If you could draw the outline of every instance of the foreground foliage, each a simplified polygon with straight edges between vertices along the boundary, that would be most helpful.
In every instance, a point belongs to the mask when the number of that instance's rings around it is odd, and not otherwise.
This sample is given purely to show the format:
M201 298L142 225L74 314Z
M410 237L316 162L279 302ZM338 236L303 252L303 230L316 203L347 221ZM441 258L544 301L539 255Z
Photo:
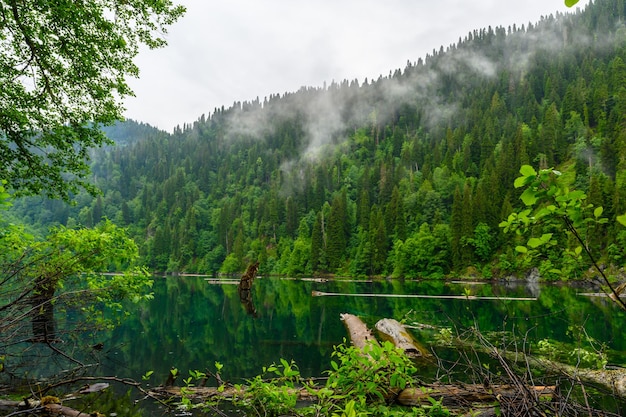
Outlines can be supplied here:
M179 407L185 410L201 410L212 416L230 408L224 402L257 416L400 416L503 415L512 416L545 415L575 416L582 415L613 416L613 410L620 410L623 391L610 393L611 383L597 378L598 373L606 364L597 342L588 338L571 351L571 346L558 346L546 339L518 351L526 342L510 332L483 334L476 328L454 333L443 327L433 346L441 353L432 363L422 364L419 377L415 363L411 362L401 350L395 348L388 342L378 345L370 342L362 349L342 344L335 346L326 380L302 378L296 364L282 359L279 364L263 368L263 373L231 389L224 382L215 390L193 391L194 384L207 377L207 373L191 372L179 392ZM558 357L574 361L577 365L572 366L553 361ZM425 383L425 379L432 379L434 383Z
M98 331L113 326L127 314L121 308L125 300L137 301L150 297L151 278L145 269L135 266L138 255L137 245L127 236L125 230L105 221L93 229L69 229L65 227L54 228L44 239L37 239L22 228L0 218L0 352L2 360L2 377L18 381L30 374L36 377L53 377L59 370L47 366L47 358L56 355L58 360L65 361L67 367L83 367L85 355L93 348L91 344ZM4 188L0 186L0 198L5 206L10 200ZM109 270L120 271L115 274L103 274Z
M624 287L614 288L616 277L607 276L594 254L604 236L604 227L609 221L603 214L604 208L587 202L588 197L582 190L570 190L570 181L560 172L553 169L543 169L538 172L530 166L525 165L520 168L521 176L515 180L515 188L525 187L520 197L526 208L518 212L513 212L499 226L506 232L514 232L520 236L530 235L525 244L516 246L516 251L524 255L531 266L533 260L538 261L540 273L543 277L557 279L564 277L580 275L585 265L584 256L602 278L602 283L613 301L626 311L626 303L619 297ZM616 221L626 227L626 214L616 216Z
M400 391L413 384L416 370L414 365L401 349L397 349L389 342L385 342L380 345L369 343L362 349L347 345L344 340L343 344L336 346L333 353L333 359L324 385L320 385L315 381L302 378L296 364L282 359L280 363L263 368L263 373L247 381L245 390L239 385L234 386L239 393L233 399L233 404L248 409L260 416L278 416L282 415L354 417L359 416L446 416L451 414L437 401L433 400L430 406L409 408L392 405ZM301 404L297 404L304 391L308 394L308 400ZM182 403L191 406L191 401L186 400L183 393ZM209 403L212 408L218 405L220 400Z

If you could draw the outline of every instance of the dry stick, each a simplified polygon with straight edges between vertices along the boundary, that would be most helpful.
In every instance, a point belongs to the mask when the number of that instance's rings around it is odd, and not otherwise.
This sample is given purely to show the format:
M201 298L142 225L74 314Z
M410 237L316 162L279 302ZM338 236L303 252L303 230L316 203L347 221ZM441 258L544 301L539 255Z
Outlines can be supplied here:
M56 387L70 384L81 381L95 381L102 380L118 382L127 385L134 387L146 396L158 402L162 405L169 407L169 405L141 387L141 383L128 378L110 377L96 377L81 376L66 380L65 380L49 386L44 389L41 393L44 393Z
M599 272L608 288L610 289L612 297L610 297L616 304L626 311L626 306L625 302L621 299L619 295L613 287L601 268L600 268L590 250L577 231L572 223L568 218L564 217L564 221L568 229L575 237L581 245L587 255L591 261L595 269Z

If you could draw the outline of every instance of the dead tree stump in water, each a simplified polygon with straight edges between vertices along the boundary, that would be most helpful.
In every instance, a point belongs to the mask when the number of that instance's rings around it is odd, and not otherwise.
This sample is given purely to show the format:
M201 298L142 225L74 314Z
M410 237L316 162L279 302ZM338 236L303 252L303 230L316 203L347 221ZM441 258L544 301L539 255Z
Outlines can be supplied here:
M259 266L259 262L248 265L246 272L242 276L238 285L238 292L240 300L246 311L250 315L257 318L257 311L253 303L252 296L252 291L251 291L253 282L256 277L258 270Z

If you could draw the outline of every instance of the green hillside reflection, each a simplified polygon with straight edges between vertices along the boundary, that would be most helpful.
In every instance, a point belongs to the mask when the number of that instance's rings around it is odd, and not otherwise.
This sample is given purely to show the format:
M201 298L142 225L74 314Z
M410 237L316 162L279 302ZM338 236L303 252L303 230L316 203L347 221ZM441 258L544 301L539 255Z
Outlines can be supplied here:
M387 317L431 326L461 329L476 326L483 332L507 330L534 340L549 339L575 344L577 335L573 329L583 326L589 336L607 343L610 363L623 363L626 341L623 337L625 318L607 299L578 295L584 291L564 286L528 286L519 284L483 285L468 283L446 283L439 281L330 281L296 280L261 277L254 282L252 297L258 318L247 314L232 280L218 285L202 277L169 277L155 279L155 298L130 313L129 319L113 332L107 346L102 372L140 379L147 370L155 371L151 383L158 384L165 382L170 367L177 367L185 377L190 369L213 370L216 360L224 365L222 377L233 382L259 374L262 368L282 358L295 360L304 376L320 376L328 366L333 346L341 342L347 334L339 317L342 312L356 314L372 327L379 319ZM391 295L470 295L476 297L537 297L536 301L445 299L437 299L384 296ZM414 330L415 337L428 346L436 330ZM312 296L312 291L347 295Z

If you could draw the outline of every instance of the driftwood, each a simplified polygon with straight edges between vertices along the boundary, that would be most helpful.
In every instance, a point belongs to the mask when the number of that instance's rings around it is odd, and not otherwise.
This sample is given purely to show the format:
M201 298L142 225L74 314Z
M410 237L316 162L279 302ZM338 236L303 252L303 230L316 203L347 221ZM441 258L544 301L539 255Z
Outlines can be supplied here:
M356 348L363 349L368 342L378 344L378 342L371 332L360 318L354 315L345 313L340 315L340 317L347 329L352 343Z
M53 415L60 415L68 417L91 417L96 416L102 414L90 413L85 413L69 407L64 406L60 404L47 404L43 407L47 413Z
M227 399L231 399L243 396L246 391L246 386L235 386L230 385L219 387L184 387L186 397L194 401L206 401L214 398ZM181 387L176 386L166 387L156 387L149 393L156 398L178 398L182 397ZM296 395L299 401L307 401L312 402L317 399L314 394L315 391L310 391L304 388L294 388L287 391Z
M375 326L381 339L392 342L396 347L402 349L408 357L415 358L423 358L431 356L427 349L415 340L402 324L395 320L386 318L378 321Z
M525 360L534 365L538 365L544 369L551 370L555 370L567 376L574 381L584 381L602 386L606 388L613 394L626 399L626 369L622 368L612 369L605 369L597 370L581 368L561 363L539 358L527 357Z
M540 414L546 400L552 400L555 396L555 387L529 385L518 378L512 378L512 384L504 385L493 385L486 382L482 385L473 384L469 385L465 384L443 385L438 384L426 385L416 388L408 388L400 392L395 400L398 404L407 406L430 405L432 399L441 401L443 405L453 408L469 408L476 403L484 404L484 409L477 415L484 416L497 415L493 404L499 404L503 407L510 407L512 403L514 408L521 404L522 408L536 412ZM392 341L396 347L403 349L409 355L422 358L428 353L425 348L420 348L402 324L393 319L382 319L375 326L384 339ZM350 338L354 346L361 348L373 337L367 327L357 316L342 313L341 317L349 332ZM514 413L510 415L523 415Z
M406 406L431 405L430 399L442 400L443 404L451 407L468 406L474 403L490 403L507 398L513 398L520 393L512 385L498 385L486 386L474 384L464 385L432 384L403 389L396 398L396 403ZM214 398L229 399L243 396L246 390L245 386L230 386L221 388L213 387L185 387L185 397L197 401L206 401ZM182 396L181 387L156 387L150 393L156 397L165 398L178 398ZM317 400L315 389L294 388L288 391L297 396L298 401L313 402ZM555 394L555 386L534 386L530 388L533 393L543 400L550 400Z
M474 384L466 385L452 385L434 384L419 387L407 388L400 392L396 400L400 405L410 406L427 405L431 404L430 399L441 400L443 405L450 407L455 407L470 406L475 403L490 403L507 399L514 399L520 395L519 391L516 387L509 385L493 385L487 386ZM528 390L542 400L551 400L555 394L555 386L530 386Z
M16 401L0 400L0 410L22 410L30 412L29 416L36 413L47 415L70 417L96 417L102 415L96 412L86 413L70 407L62 405L60 398L53 396L45 396L39 400L31 398L27 398L21 401ZM98 383L86 386L80 390L77 394L85 394L99 392L109 387L109 383ZM78 398L75 394L72 394L63 398L69 400Z

